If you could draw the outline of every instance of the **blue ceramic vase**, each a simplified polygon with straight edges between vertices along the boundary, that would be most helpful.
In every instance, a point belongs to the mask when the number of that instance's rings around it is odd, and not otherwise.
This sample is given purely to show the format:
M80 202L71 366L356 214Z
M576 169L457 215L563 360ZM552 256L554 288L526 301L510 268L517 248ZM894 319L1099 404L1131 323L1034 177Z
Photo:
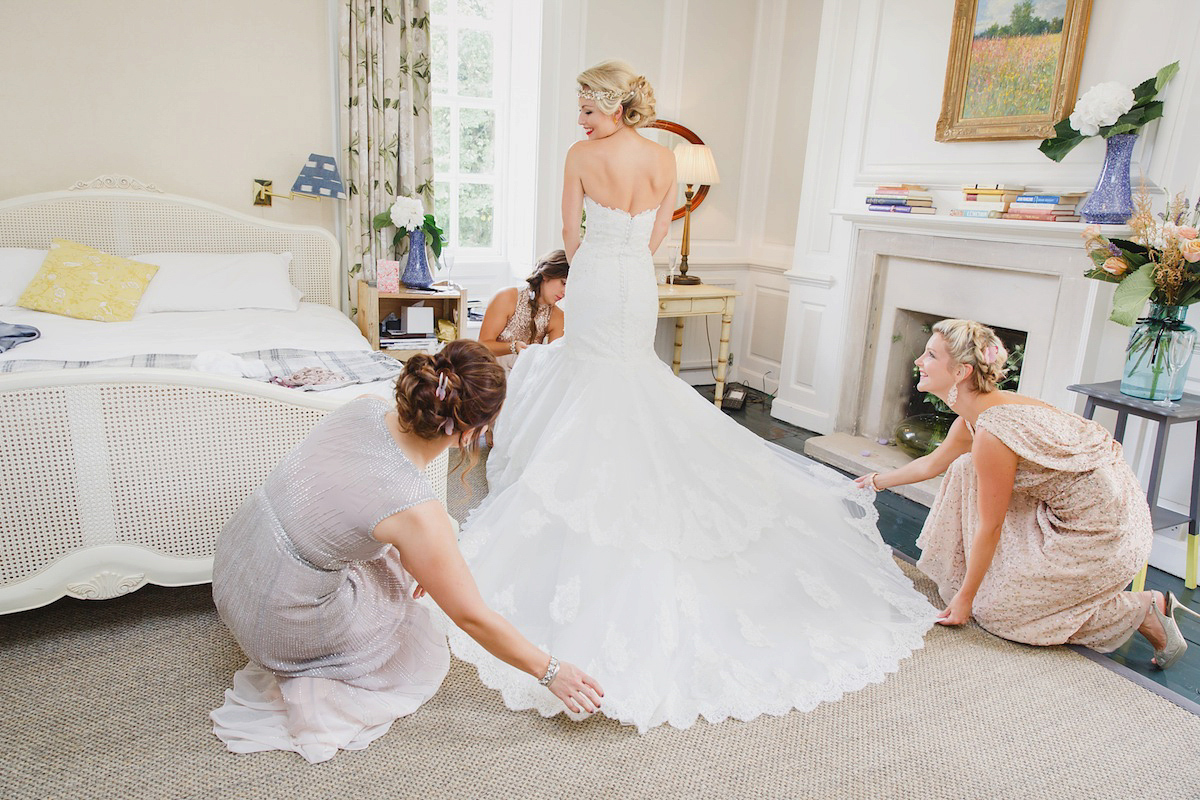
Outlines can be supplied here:
M425 232L420 229L415 229L408 232L409 248L406 265L400 281L407 287L421 289L428 289L434 284L426 250Z
M1185 322L1188 306L1179 305L1173 306L1151 304L1150 316L1139 319L1131 331L1120 390L1123 394L1154 401L1179 400L1182 396L1196 339L1196 329Z
M1106 139L1106 152L1100 175L1092 192L1079 208L1083 221L1092 224L1125 224L1134 212L1130 178L1131 155L1139 134L1119 134Z

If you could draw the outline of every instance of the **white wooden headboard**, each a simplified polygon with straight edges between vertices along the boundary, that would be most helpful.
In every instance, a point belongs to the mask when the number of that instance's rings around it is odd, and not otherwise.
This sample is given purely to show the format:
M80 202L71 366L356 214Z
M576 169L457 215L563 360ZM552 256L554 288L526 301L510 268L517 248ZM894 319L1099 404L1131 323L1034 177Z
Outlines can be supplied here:
M163 193L129 178L101 178L70 190L23 196L0 201L0 247L48 248L53 238L70 239L122 257L151 252L292 252L291 278L293 284L304 293L304 300L341 308L341 263L339 243L331 233L321 228L268 221L196 199Z

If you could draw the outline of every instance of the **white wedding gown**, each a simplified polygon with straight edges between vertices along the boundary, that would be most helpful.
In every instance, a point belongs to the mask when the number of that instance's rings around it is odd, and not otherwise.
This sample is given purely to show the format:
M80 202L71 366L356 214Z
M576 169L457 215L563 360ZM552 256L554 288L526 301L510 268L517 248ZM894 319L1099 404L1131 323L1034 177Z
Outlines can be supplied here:
M805 710L882 679L921 644L937 613L899 570L878 533L870 495L823 466L773 448L726 416L673 374L652 349L657 321L657 288L648 246L655 210L632 216L585 199L588 231L571 265L566 336L549 345L529 347L517 360L487 466L489 494L462 527L461 547L486 601L540 647L592 674L605 689L601 713L643 731L664 723L684 729L701 716L712 722ZM500 691L509 709L536 709L546 717L564 711L562 703L532 677L495 659L455 627L448 627L453 653L475 665L484 684Z

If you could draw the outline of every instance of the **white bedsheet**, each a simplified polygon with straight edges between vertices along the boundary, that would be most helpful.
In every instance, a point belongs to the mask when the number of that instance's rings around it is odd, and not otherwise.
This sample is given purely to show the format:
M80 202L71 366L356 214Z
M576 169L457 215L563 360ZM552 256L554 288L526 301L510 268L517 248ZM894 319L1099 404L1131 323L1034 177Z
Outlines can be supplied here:
M99 322L77 319L11 306L0 306L0 321L34 326L40 330L42 337L0 354L0 361L30 359L90 361L147 353L190 354L212 351L234 353L273 348L288 348L322 351L359 351L372 349L352 321L336 309L317 303L302 303L296 312L246 309L196 312L162 312L137 316L129 322ZM391 397L393 381L389 380L334 389L323 393L323 397L345 399L368 393Z

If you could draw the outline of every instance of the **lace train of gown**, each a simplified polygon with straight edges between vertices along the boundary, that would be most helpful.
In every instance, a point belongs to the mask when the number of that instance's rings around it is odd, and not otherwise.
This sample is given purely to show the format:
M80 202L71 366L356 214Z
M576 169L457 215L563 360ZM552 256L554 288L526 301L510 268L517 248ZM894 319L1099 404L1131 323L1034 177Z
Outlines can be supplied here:
M672 373L653 351L658 295L648 246L654 210L633 216L586 199L588 233L570 268L571 307L566 335L550 345L529 347L516 362L488 465L489 494L464 524L460 545L486 601L536 644L594 675L606 691L601 713L643 731L664 723L684 729L701 716L712 722L805 710L882 679L922 643L936 612L903 575L877 532L870 495L827 468L799 457L786 458L718 410ZM500 691L510 709L535 709L546 716L565 711L560 702L530 676L493 658L451 625L448 632L454 654L475 664L485 685Z

